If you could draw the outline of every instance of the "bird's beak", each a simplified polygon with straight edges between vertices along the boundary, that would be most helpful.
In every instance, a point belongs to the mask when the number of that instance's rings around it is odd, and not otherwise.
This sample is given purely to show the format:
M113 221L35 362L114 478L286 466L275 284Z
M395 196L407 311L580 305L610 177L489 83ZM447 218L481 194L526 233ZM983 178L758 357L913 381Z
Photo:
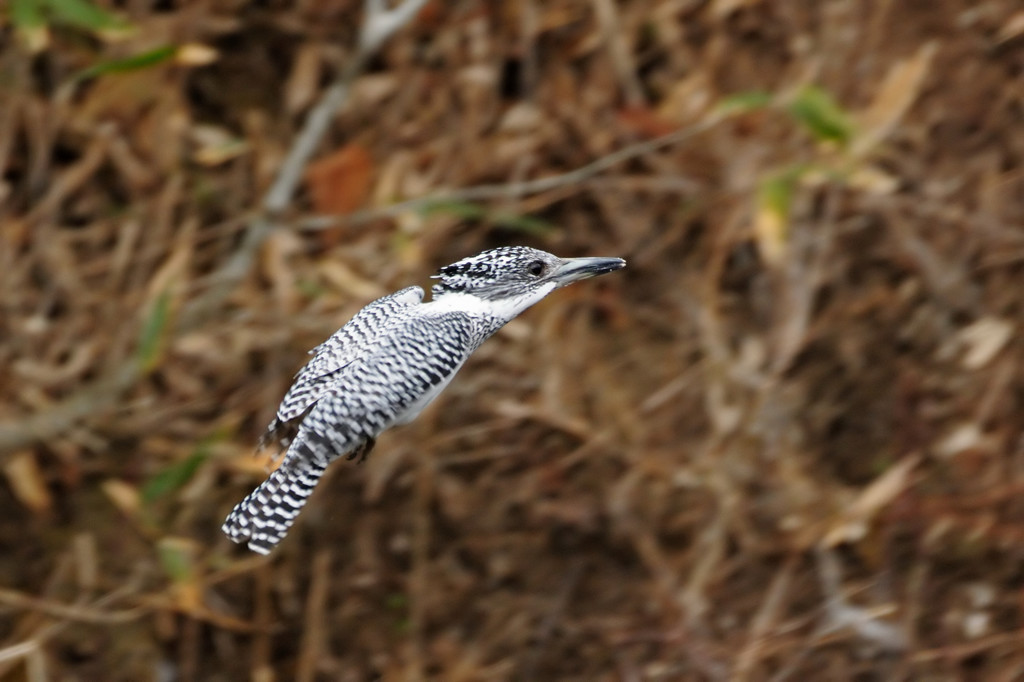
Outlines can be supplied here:
M550 273L549 278L556 282L559 288L580 280L608 273L626 267L626 262L620 258L590 257L566 259Z

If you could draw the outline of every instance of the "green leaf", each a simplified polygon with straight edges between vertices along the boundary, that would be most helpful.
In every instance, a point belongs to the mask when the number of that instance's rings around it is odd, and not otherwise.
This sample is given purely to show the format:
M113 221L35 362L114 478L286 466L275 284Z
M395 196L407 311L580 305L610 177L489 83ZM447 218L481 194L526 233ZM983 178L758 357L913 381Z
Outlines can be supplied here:
M788 109L791 115L808 129L814 137L821 141L832 141L845 145L853 136L853 125L847 115L828 92L816 86L807 86L800 91L790 103Z
M163 539L158 543L157 548L160 563L166 574L176 583L190 583L194 581L195 571L193 554L192 549L188 543L179 538L168 537Z
M131 25L116 16L98 7L87 0L43 0L50 11L52 19L55 23L62 23L95 32L126 30Z
M183 460L172 464L148 479L141 491L142 500L146 503L150 504L184 487L191 479L201 465L210 455L209 444L203 443L193 453Z
M78 73L75 79L82 80L106 74L121 73L147 68L161 63L173 58L177 52L177 46L169 45L145 52L119 59L110 60L96 64Z
M400 633L404 633L408 632L411 626L411 622L408 616L409 602L408 598L405 594L399 593L389 593L385 599L385 608L398 617L394 625L396 632Z
M763 109L771 105L773 101L773 97L770 93L761 91L750 91L729 96L721 100L718 105L719 109L726 113L741 113Z
M403 611L408 608L409 602L407 595L397 592L392 592L385 596L385 606L388 610L397 611Z
M778 265L784 260L788 241L790 213L793 198L802 169L797 166L767 177L759 184L757 198L757 208L754 216L753 229L755 239L763 259L770 265Z
M42 0L11 0L9 13L11 21L24 45L33 53L39 52L46 47L49 39Z
M421 210L422 214L426 216L437 214L451 214L459 218L466 219L479 219L486 216L486 210L479 205L467 202L439 200L425 204Z
M141 332L137 357L140 366L144 373L150 372L158 366L162 357L162 353L167 329L169 325L171 296L169 291L164 290L154 301L149 315L144 322Z
M44 28L46 22L43 9L43 2L40 0L11 0L9 13L12 23L20 31Z
M792 168L771 176L762 181L758 190L759 205L772 211L780 217L788 217L797 182L802 174L803 168Z
M326 293L325 287L314 279L308 278L301 278L296 281L295 286L300 293L310 299L317 299Z

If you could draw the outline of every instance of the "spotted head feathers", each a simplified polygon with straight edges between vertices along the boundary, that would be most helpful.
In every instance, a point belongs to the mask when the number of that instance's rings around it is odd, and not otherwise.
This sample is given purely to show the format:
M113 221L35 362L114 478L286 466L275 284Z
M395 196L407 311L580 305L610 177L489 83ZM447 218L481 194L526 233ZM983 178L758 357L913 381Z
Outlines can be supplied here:
M554 289L584 278L613 271L625 266L625 262L617 258L583 258L563 259L541 250L520 246L495 248L461 260L441 268L435 278L440 281L432 287L435 298L451 293L469 294L485 300L497 300L527 296L542 292L541 296Z

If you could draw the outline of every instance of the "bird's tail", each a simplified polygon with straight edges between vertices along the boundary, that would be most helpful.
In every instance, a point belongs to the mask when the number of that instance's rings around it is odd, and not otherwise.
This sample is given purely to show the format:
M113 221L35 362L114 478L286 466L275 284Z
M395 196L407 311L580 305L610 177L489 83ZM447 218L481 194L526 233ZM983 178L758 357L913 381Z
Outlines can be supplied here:
M280 467L265 481L236 506L226 519L222 527L223 532L235 543L247 543L250 550L267 555L286 535L325 470L325 464L318 464L319 457L314 457L307 444L299 443L285 458Z

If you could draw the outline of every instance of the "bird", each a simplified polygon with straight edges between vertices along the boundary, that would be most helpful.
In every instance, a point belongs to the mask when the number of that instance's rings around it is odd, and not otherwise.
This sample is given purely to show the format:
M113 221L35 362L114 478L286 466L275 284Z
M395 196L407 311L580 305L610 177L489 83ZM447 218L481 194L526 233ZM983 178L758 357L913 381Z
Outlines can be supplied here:
M553 291L577 281L621 269L627 264L622 258L595 257L561 258L544 251L524 246L507 246L491 249L440 268L429 301L424 302L424 289L413 285L369 303L339 330L309 353L314 357L297 373L258 445L276 445L285 453L279 467L229 513L221 529L233 541L266 555L285 537L329 464L341 457L363 463L382 432L415 419L451 381L470 355L501 327Z

